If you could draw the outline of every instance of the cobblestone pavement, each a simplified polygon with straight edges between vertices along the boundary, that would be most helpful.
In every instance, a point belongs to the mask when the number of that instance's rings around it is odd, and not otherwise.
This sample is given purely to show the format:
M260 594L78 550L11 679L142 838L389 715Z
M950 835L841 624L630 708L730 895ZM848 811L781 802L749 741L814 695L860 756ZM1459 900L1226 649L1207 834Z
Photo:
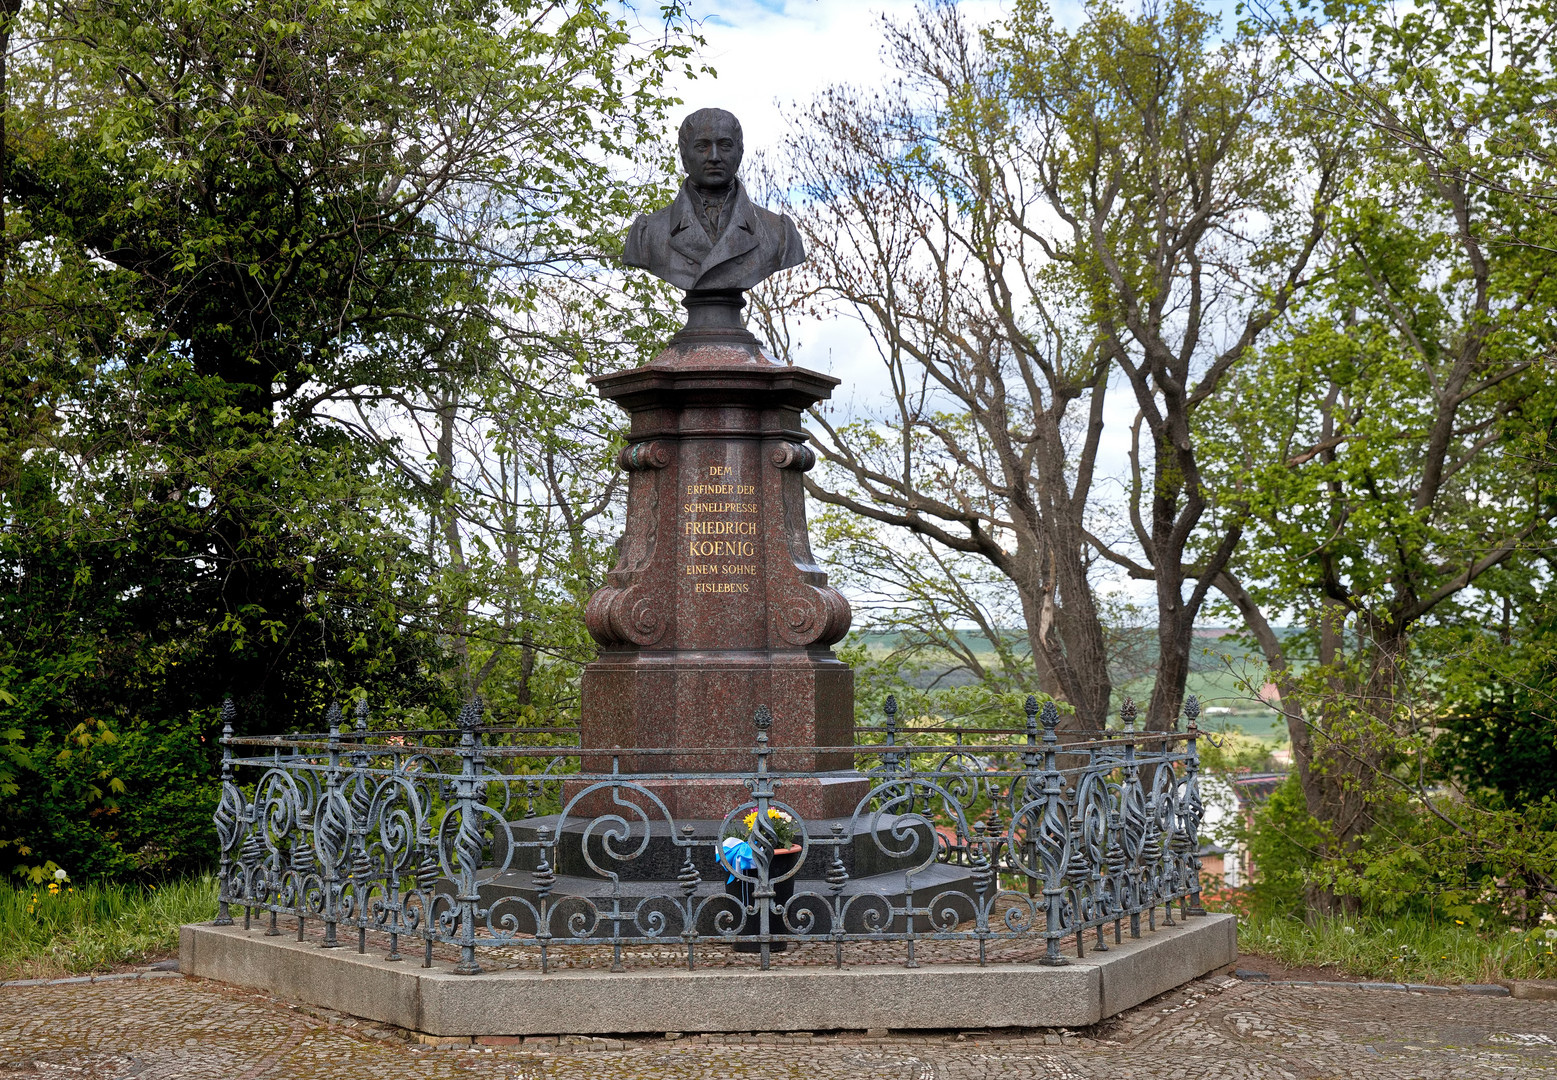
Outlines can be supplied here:
M490 1077L511 1080L622 1080L642 1078L771 1078L887 1080L952 1080L994 1078L1217 1080L1449 1080L1557 1077L1557 1002L1324 987L1269 986L1216 977L1202 980L1088 1030L917 1035L870 1033L538 1040L447 1048L408 1043L404 1033L330 1014L308 1011L253 992L177 977L167 979L0 988L0 1075L100 1078L251 1080L266 1078Z

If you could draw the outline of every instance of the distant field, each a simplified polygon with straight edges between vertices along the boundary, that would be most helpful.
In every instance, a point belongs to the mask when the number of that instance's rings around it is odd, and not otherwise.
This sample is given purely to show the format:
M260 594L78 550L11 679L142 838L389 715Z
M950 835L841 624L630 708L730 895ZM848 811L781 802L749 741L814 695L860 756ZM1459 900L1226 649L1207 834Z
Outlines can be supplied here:
M1253 683L1262 678L1262 670L1252 665L1237 665L1233 671L1192 671L1187 681L1187 692L1197 695L1202 707L1201 726L1209 730L1235 730L1260 739L1284 740L1286 736L1285 720L1275 710L1258 701L1245 685L1244 680ZM1151 681L1141 680L1115 689L1115 696L1120 699L1127 693L1135 695L1140 702L1150 697Z
M1258 700L1256 693L1264 676L1264 667L1259 658L1209 636L1197 640L1186 690L1199 698L1202 708L1201 726L1209 730L1231 730L1264 740L1283 742L1287 737L1284 719L1273 709ZM964 685L974 680L962 670L949 674L932 666L912 681L917 685ZM1143 705L1150 697L1151 679L1142 678L1114 686L1114 712L1122 703L1127 694ZM897 644L895 636L873 634L863 636L872 652L887 653ZM990 652L986 642L979 638L974 651L981 654Z

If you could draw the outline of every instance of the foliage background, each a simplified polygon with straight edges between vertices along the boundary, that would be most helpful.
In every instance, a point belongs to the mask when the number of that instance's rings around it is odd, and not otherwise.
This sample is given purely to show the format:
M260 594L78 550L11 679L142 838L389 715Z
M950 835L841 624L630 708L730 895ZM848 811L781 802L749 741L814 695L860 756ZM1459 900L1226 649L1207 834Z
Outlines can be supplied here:
M275 0L86 0L6 8L0 172L0 707L0 845L9 864L38 877L59 863L81 878L185 873L210 859L217 707L231 695L248 734L311 726L329 702L365 696L387 722L437 723L478 688L522 718L572 708L571 672L589 653L578 610L606 557L616 420L582 407L585 374L633 363L664 328L664 291L601 272L631 211L662 193L666 73L689 57L688 23L673 5L646 31L594 0L481 5L454 0L394 0L319 6ZM594 489L592 513L578 513L579 492Z

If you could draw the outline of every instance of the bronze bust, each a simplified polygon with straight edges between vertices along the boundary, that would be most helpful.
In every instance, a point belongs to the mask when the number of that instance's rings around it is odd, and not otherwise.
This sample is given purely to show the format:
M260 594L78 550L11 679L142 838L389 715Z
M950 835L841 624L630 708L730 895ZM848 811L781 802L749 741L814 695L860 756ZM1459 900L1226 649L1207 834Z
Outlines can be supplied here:
M737 117L722 109L701 109L684 118L678 133L680 155L688 176L672 204L636 219L626 239L623 261L626 266L642 268L688 292L747 290L777 271L800 264L806 258L803 243L791 218L753 205L736 175L743 155L742 132Z

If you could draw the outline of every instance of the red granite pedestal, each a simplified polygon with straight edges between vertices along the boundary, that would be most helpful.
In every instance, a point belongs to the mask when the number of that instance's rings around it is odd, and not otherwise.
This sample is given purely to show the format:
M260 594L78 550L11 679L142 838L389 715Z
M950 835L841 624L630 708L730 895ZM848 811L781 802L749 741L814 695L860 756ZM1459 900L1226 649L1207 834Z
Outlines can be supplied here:
M690 325L650 365L594 378L598 391L631 414L630 436L619 462L630 473L626 527L617 564L587 607L587 627L602 649L582 675L581 741L585 750L618 748L621 771L690 774L647 784L675 818L719 819L750 796L735 775L755 768L753 713L764 704L772 713L770 768L779 771L831 771L835 776L782 781L778 797L808 818L849 815L868 787L853 767L853 673L830 649L849 629L850 607L814 562L807 530L801 474L816 461L800 422L804 409L829 396L839 380L807 369L777 364L739 327L700 329L694 293ZM585 753L585 771L609 771L612 755ZM670 754L633 754L636 748L669 748ZM575 813L600 812L586 802ZM714 301L737 311L728 296Z

